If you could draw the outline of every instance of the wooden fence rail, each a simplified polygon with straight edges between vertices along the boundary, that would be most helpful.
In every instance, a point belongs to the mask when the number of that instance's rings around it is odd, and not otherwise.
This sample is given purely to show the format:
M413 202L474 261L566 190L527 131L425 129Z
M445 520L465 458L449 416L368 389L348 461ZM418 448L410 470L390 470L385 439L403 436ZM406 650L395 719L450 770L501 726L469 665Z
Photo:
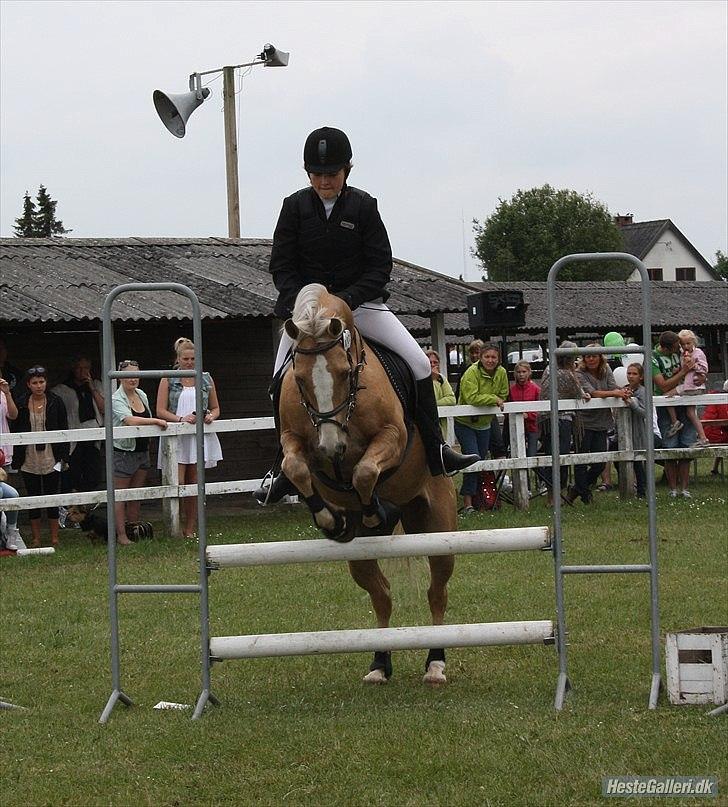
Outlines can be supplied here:
M197 485L177 485L176 436L194 433L194 424L170 424L164 433L156 426L114 427L114 437L162 437L162 485L150 487L120 490L115 494L119 501L162 499L165 504L165 518L169 525L178 525L177 511L179 498L197 495ZM509 419L511 458L482 461L471 466L473 470L513 471L514 504L521 509L529 509L528 469L551 466L551 456L526 457L524 418L526 412L550 412L550 401L505 403L503 412ZM574 399L558 401L559 411L613 408L618 428L618 450L597 453L561 455L560 464L565 465L612 461L627 462L645 459L645 452L633 450L630 425L631 409L621 401L595 399L585 403ZM0 510L23 510L60 505L106 503L106 490L81 493L71 493L0 500ZM105 439L105 430L101 428L4 434L0 439L3 445L32 445L37 443L76 442ZM205 431L220 433L274 429L272 416L240 419L219 420L205 426ZM656 460L692 459L702 457L728 457L728 446L713 446L707 448L687 449L663 449L654 451ZM655 406L728 404L728 393L684 397L654 397ZM206 483L206 495L224 495L234 493L250 493L260 485L260 479ZM440 415L448 420L448 434L452 443L453 417L501 413L497 407L452 406L439 408ZM625 473L620 474L620 493L625 496L632 495L632 466L624 466Z

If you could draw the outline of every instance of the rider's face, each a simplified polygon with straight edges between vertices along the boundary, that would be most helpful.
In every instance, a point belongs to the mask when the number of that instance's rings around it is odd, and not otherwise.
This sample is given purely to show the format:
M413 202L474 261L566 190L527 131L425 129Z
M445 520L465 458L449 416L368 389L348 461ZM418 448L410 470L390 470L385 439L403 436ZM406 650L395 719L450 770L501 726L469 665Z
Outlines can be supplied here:
M329 201L336 198L342 189L346 178L345 170L343 168L334 174L324 174L310 173L308 174L311 185L319 197L324 201Z

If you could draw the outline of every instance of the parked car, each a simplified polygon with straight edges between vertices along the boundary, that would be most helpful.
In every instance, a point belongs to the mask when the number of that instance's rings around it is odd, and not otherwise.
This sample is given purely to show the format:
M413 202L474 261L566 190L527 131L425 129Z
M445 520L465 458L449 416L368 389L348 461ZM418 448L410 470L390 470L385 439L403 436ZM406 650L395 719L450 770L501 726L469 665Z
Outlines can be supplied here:
M509 365L513 365L518 361L523 360L533 364L542 363L544 360L543 351L541 347L536 348L530 348L522 350L522 355L517 351L512 351L507 354L507 361Z

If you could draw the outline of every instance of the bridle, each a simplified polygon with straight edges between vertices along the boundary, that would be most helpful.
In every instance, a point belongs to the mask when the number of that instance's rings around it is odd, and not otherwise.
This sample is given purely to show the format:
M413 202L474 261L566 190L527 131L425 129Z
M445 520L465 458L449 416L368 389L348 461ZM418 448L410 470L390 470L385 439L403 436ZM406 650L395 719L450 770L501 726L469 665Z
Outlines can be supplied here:
M366 355L361 337L356 329L353 330L354 340L352 340L352 332L345 328L338 337L310 348L293 347L291 357L292 365L295 373L295 361L297 355L322 355L340 345L345 352L349 366L348 378L349 384L348 395L340 404L329 411L325 412L318 411L306 400L304 388L298 377L296 381L300 394L300 402L306 411L315 429L319 431L323 424L330 423L341 429L344 433L348 434L348 424L354 412L358 391L366 388L359 384L359 376L366 363ZM355 362L352 352L352 341L356 342L358 360ZM343 423L335 418L341 411L347 411Z

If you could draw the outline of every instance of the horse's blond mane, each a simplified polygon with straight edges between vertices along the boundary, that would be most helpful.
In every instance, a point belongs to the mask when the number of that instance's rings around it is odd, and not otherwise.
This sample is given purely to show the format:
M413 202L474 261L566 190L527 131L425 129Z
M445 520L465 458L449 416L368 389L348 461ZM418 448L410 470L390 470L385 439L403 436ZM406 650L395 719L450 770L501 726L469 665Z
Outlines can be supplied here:
M302 336L308 336L318 340L324 333L328 327L331 317L335 316L335 312L330 310L321 303L320 298L324 295L328 295L327 289L322 284L309 284L300 291L296 299L292 315L293 322L299 330Z

